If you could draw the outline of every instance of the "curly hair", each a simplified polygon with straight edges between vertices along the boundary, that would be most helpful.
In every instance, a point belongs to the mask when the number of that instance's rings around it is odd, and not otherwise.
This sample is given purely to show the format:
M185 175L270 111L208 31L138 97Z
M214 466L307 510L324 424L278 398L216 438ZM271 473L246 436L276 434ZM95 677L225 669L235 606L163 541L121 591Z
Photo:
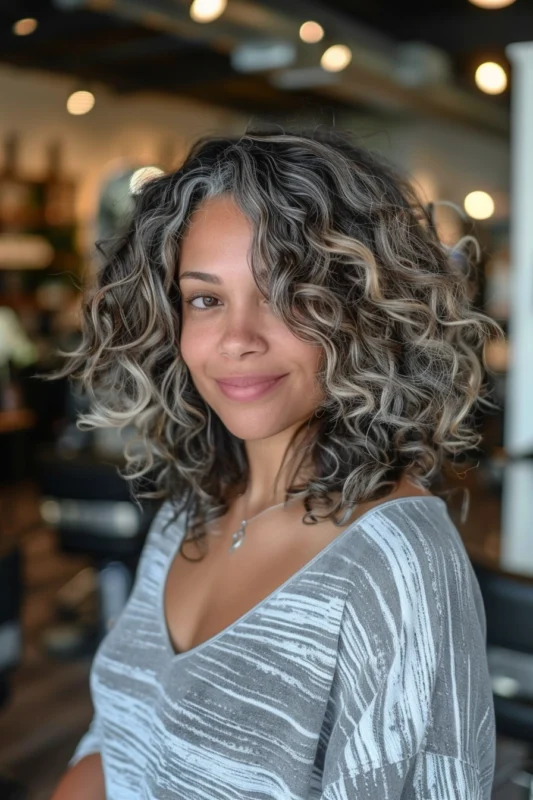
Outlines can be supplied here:
M166 498L179 514L186 509L186 541L202 539L208 523L226 513L231 489L247 485L248 467L244 442L231 434L196 389L180 353L180 292L176 277L181 241L193 212L206 199L229 195L252 224L250 264L255 284L290 331L302 340L322 347L318 378L325 398L310 419L299 426L285 454L303 433L302 445L294 449L292 458L308 456L314 475L299 485L290 480L285 498L301 497L307 525L329 517L338 525L337 511L350 512L356 504L386 497L404 472L425 488L441 477L444 465L477 447L483 437L475 430L474 413L479 405L494 409L486 376L485 345L492 336L505 337L497 322L472 307L466 274L454 256L471 249L466 236L451 250L440 242L429 210L422 205L409 181L381 158L353 141L352 134L324 128L294 132L262 127L234 137L205 136L196 140L180 168L147 181L136 197L134 210L120 236L95 244L104 261L83 296L81 342L72 353L59 352L68 362L55 376L79 380L91 399L90 412L79 416L79 429L131 426L137 435L125 445L124 477L137 484L135 498ZM322 518L315 514L321 505L329 509ZM139 491L149 477L152 491ZM334 504L331 491L341 495Z

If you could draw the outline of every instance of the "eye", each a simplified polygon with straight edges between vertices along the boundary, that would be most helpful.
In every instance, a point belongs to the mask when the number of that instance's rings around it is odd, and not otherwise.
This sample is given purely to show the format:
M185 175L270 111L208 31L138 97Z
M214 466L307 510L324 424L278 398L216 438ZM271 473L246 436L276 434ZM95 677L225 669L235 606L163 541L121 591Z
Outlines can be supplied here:
M206 311L217 306L211 305L206 308L202 308L195 305L193 305L193 300L200 299L204 300L206 298L210 300L216 300L218 299L210 295L202 294L195 294L185 301L190 307L196 311Z

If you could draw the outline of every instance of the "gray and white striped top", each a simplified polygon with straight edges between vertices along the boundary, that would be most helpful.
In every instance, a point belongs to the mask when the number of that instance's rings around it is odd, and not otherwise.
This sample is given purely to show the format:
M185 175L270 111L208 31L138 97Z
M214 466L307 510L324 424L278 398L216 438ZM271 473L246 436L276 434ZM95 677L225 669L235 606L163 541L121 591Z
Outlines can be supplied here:
M169 639L163 608L164 580L184 534L184 514L162 531L173 510L165 501L152 522L127 605L98 649L91 669L91 689L95 712L91 726L78 745L69 765L90 753L101 752L108 800L407 800L489 800L495 761L495 717L485 649L486 624L481 594L462 541L443 500L433 495L390 499L363 514L280 587L221 632L188 651L176 654Z

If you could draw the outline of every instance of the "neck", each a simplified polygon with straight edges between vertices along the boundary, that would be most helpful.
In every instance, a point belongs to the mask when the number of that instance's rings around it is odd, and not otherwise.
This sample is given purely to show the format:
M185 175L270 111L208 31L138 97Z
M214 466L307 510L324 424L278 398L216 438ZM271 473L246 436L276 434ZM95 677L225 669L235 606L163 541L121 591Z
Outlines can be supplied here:
M249 510L250 515L267 507L284 501L287 489L291 484L308 481L314 472L307 456L298 455L298 445L302 443L303 439L308 433L308 429L301 431L296 441L292 442L291 451L286 453L295 432L300 426L300 421L290 428L268 439L245 441L248 464L248 479L246 484L235 488L234 496L242 494L243 507ZM296 464L291 458L296 453ZM293 474L296 466L297 474ZM298 464L299 459L304 463Z

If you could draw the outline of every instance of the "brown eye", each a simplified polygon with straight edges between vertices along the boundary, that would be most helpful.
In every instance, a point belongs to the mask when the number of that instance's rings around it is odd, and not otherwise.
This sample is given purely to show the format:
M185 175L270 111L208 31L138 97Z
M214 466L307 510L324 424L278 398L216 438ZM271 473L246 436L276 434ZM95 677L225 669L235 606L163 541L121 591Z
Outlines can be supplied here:
M216 298L212 296L203 294L197 294L186 300L186 302L190 307L196 311L206 311L217 306L207 304L209 305L203 308L193 304L193 301L198 299L205 300L205 299L209 300L213 300L218 302Z

